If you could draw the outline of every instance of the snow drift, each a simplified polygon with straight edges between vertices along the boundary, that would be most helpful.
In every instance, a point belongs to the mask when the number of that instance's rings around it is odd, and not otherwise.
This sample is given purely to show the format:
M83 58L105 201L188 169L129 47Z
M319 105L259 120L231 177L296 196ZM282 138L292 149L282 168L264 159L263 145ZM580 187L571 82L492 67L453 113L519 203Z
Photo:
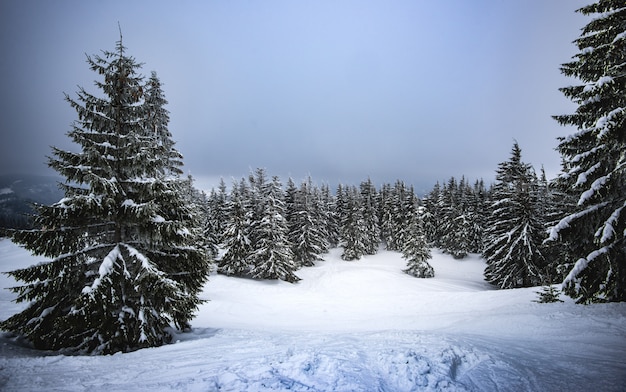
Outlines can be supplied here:
M341 250L335 249L314 266L297 271L302 280L297 285L279 281L260 281L212 274L203 296L210 301L203 305L194 321L192 333L178 334L176 344L109 356L66 356L33 350L17 338L4 334L0 339L0 389L8 391L64 390L127 391L137 390L232 391L286 390L305 391L488 391L511 390L623 391L626 384L626 303L580 306L565 298L565 303L535 304L538 289L495 290L483 280L484 261L475 255L460 261L434 250L431 262L437 276L431 279L417 279L403 273L406 263L399 254L383 251L358 261L347 262L340 259ZM0 270L7 271L41 261L6 240L0 240ZM13 295L6 289L0 292L0 318L4 319L22 309L24 305L12 303ZM0 287L8 287L16 283L2 275Z

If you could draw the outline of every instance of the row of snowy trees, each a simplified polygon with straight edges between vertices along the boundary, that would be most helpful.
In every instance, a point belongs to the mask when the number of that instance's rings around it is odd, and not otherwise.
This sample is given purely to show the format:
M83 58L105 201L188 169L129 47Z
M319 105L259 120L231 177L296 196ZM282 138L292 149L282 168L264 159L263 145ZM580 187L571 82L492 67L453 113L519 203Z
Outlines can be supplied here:
M399 181L392 187L386 184L379 193L370 180L362 182L359 187L339 185L334 196L327 185L317 187L310 178L297 186L290 178L284 190L278 177L268 180L264 169L258 169L246 179L242 179L233 185L229 194L223 181L217 190L213 190L207 200L209 215L207 220L210 233L205 238L214 238L223 252L217 263L219 272L229 275L246 276L262 279L281 279L292 283L300 279L293 273L301 267L311 266L332 247L340 246L344 249L341 258L348 261L360 259L363 255L374 255L382 241L388 249L402 252L408 261L408 272L417 277L433 277L433 270L426 262L430 255L423 231L421 212L418 199L413 190ZM422 273L417 272L412 264L420 264Z
M458 259L462 259L469 253L480 253L486 260L485 279L500 288L531 287L564 278L563 271L564 246L547 241L548 231L568 210L567 198L556 185L548 182L542 169L539 176L531 165L522 161L520 146L515 142L508 160L500 163L496 171L496 181L487 189L481 179L471 185L463 176L459 182L453 176L443 186L436 184L423 200L425 210L424 227L429 243Z
M433 277L434 272L427 262L430 247L435 246L461 260L469 253L480 253L487 259L486 280L501 288L531 287L562 278L558 274L562 256L562 247L545 241L547 230L564 212L564 197L552 190L543 172L538 177L532 166L521 161L521 148L514 142L510 159L500 164L496 172L496 182L488 190L481 179L472 185L463 176L459 182L453 177L442 186L437 184L421 202L412 189L399 180L394 185L384 184L379 192L369 179L358 186L339 185L334 196L325 185L319 188L309 179L297 187L290 178L284 191L276 176L269 182L262 168L234 185L228 195L224 183L209 198L209 220L213 235L209 235L225 252L218 263L218 270L224 274L265 279L281 279L292 282L299 280L294 273L300 267L309 266L331 247L341 246L343 260L359 260L362 256L375 254L381 244L389 250L401 252L410 262L420 264L420 273L410 268L414 276Z
M445 252L458 259L462 259L469 253L480 253L483 249L483 232L486 224L485 220L489 191L485 188L483 180L478 180L472 185L463 177L458 182L455 177L451 177L442 187L438 182L423 200L426 212L425 221L425 228L428 240L432 245L440 248Z

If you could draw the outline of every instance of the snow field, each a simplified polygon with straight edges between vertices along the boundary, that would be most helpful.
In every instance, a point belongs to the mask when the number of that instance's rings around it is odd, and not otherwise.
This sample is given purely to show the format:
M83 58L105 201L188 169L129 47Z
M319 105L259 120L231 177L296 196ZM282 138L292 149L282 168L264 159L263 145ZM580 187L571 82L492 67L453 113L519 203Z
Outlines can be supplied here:
M276 390L315 391L623 391L626 384L626 304L618 303L588 306L576 305L564 296L565 303L535 304L538 288L494 291L483 279L484 261L475 255L459 261L434 250L431 262L436 274L434 279L418 279L402 273L406 263L399 254L383 251L357 261L347 262L340 259L341 250L335 249L314 266L296 271L303 280L295 284L278 281L260 281L213 274L203 294L209 301L201 306L190 333L177 334L177 344L109 356L76 357L32 350L8 334L0 335L0 390L7 391L171 391L253 391ZM7 240L0 240L0 270L7 271L42 261ZM24 307L10 302L14 296L6 290L0 290L0 316L3 320ZM8 287L16 283L1 274L0 287Z

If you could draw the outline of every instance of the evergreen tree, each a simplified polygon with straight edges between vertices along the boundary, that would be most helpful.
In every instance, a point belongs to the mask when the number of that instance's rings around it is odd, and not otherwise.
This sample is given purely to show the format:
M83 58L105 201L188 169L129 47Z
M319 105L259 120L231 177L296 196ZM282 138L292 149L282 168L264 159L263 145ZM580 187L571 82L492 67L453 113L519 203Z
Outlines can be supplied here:
M322 237L321 239L322 253L327 253L331 247L331 237L335 234L331 234L332 231L337 229L332 227L335 223L332 214L332 206L333 200L330 194L327 186L322 185L321 187L313 187L314 213L314 218L315 224Z
M431 258L431 254L425 236L422 225L423 208L408 217L410 221L407 232L406 241L403 246L402 253L404 258L407 259L407 269L403 271L413 276L421 278L429 278L434 277L434 270L427 260Z
M281 185L277 176L270 182L265 182L263 173L258 170L254 183L260 193L257 200L259 204L258 211L258 218L251 227L254 237L253 247L250 256L253 267L251 272L253 277L257 279L278 279L293 283L301 280L294 273L297 267L293 260L293 255L288 238L288 227L285 218L285 208Z
M165 98L161 83L155 71L153 70L145 88L145 99L143 105L145 109L144 126L144 134L149 138L155 138L155 142L151 143L152 151L156 159L152 164L159 168L166 171L166 174L178 175L182 174L183 158L181 154L175 149L175 145L168 127L169 121L169 111L164 107L168 103Z
M321 193L320 198L321 200L320 209L322 216L320 222L326 229L327 248L326 252L329 248L338 246L340 239L338 218L336 208L336 198L331 193L328 185L326 184L321 186Z
M379 211L380 239L385 245L387 250L391 250L394 245L394 210L397 200L394 200L394 192L390 184L384 184L379 193Z
M194 187L194 180L192 176L188 175L186 180L182 182L182 188L179 192L185 199L187 204L194 213L193 217L197 228L196 238L193 243L203 248L206 252L210 260L214 260L218 254L218 249L219 241L217 237L216 231L214 226L210 220L210 204L205 193Z
M565 217L573 213L576 207L577 196L571 192L566 181L562 181L564 177L560 176L549 182L547 195L548 200L545 206L546 210L544 219L547 237L543 243L543 252L548 262L547 268L552 277L558 278L562 282L569 272L573 265L570 261L576 258L576 250L580 250L580 242L573 238L567 238L561 237L559 241L551 240L550 236L555 226Z
M114 51L105 51L102 56L87 57L89 67L105 79L95 84L102 90L102 98L80 88L77 100L65 96L79 116L68 135L80 148L79 153L54 148L48 164L66 178L65 197L53 205L39 207L35 222L40 229L10 232L13 240L36 254L52 260L11 272L11 276L26 284L13 288L19 302L31 302L26 309L1 323L0 328L23 335L40 349L109 353L165 344L171 340L170 322L185 329L201 301L198 295L207 278L210 267L205 252L194 244L199 229L196 225L197 211L180 193L185 183L176 174L178 152L174 150L166 127L167 119L158 102L150 101L158 91L153 85L145 86L138 72L140 65L127 55L120 39Z
M544 280L541 292L537 292L539 299L533 302L544 303L564 302L559 298L561 291L553 285L550 272L546 270L544 274Z
M294 195L294 200L293 215L290 223L290 238L293 248L294 259L303 266L314 266L315 260L321 260L320 256L328 247L326 240L327 236L323 228L323 224L318 204L319 202L316 198L312 181L310 179L306 182L302 183L299 190Z
M484 273L487 281L501 288L529 287L541 284L542 278L541 271L545 263L540 247L542 240L543 227L537 217L537 183L536 176L531 166L521 161L521 148L514 142L510 159L500 164L496 173L496 183L494 187L493 200L486 230L487 244L483 254L487 262L487 266Z
M243 277L249 274L252 267L252 263L249 259L251 248L251 242L249 236L250 224L248 210L244 194L242 188L245 188L245 182L241 181L240 187L233 183L231 194L226 203L226 221L222 238L222 242L225 252L218 263L218 272L228 275Z
M217 192L213 188L208 199L207 224L208 228L206 229L212 231L218 243L222 243L228 217L227 219L227 200L228 196L227 192L227 188L223 178L221 177Z
M574 114L555 116L556 120L563 125L573 125L579 130L572 135L559 139L558 149L563 159L563 173L560 179L569 193L577 195L577 202L572 212L561 220L553 229L550 236L552 240L560 239L570 247L569 272L563 281L565 293L581 303L613 301L626 301L626 163L625 159L626 143L626 30L626 8L621 0L602 0L578 10L583 14L594 16L575 43L580 51L571 62L562 65L562 74L579 79L583 83L559 89L579 107Z
M341 245L343 248L342 259L347 261L358 260L365 254L366 250L365 239L366 241L366 234L361 199L360 195L355 187L350 187L343 193L344 203L344 211L341 218L341 237L342 235Z
M289 177L284 194L285 210L285 219L287 222L288 232L288 239L292 246L292 252L295 256L294 260L299 268L303 266L302 262L297 259L296 252L296 246L300 232L299 226L300 224L299 209L303 207L298 204L298 190L293 179Z
M473 222L469 232L470 252L475 253L482 253L484 246L483 238L486 221L485 222L487 200L488 194L482 179L475 182L472 193L472 200L468 206L469 221Z
M383 230L386 236L385 240L387 250L397 251L401 251L404 243L404 235L407 225L406 217L412 213L414 194L412 190L407 190L406 186L403 181L397 180L393 188L390 189L389 193L384 202L383 223Z
M441 196L441 187L438 181L433 188L426 196L423 200L425 211L423 215L423 226L425 235L428 242L431 246L440 247L441 227L441 221L440 212L438 206L438 202Z
M441 214L443 219L441 223L442 227L440 242L441 249L446 253L450 254L457 259L461 259L465 257L469 250L469 234L471 223L465 214L464 207L462 203L462 195L465 184L464 176L459 184L454 177L451 177L441 194L440 203Z
M377 197L376 189L369 178L360 184L361 202L361 206L364 225L365 236L364 238L365 254L372 255L377 253L380 240L380 232L378 216L378 210L376 201Z

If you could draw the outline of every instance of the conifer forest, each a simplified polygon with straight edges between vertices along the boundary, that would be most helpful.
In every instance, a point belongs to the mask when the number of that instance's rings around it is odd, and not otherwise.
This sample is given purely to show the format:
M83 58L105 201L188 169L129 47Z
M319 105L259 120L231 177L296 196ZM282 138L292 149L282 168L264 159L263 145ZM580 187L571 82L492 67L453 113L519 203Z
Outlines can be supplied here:
M392 183L374 184L366 173L361 183L329 185L322 179L279 178L263 168L252 169L247 178L224 180L214 190L197 190L192 176L184 174L183 156L176 148L164 90L156 71L143 76L141 65L123 44L122 33L113 50L87 57L88 68L96 75L95 92L81 87L73 94L65 94L66 103L75 111L75 120L67 134L78 150L69 151L53 147L47 164L61 176L62 199L50 204L36 204L27 228L5 228L2 234L34 255L49 260L6 273L18 283L9 289L24 309L0 322L0 329L27 340L34 348L72 354L112 354L165 345L179 340L182 333L193 331L192 322L199 309L211 300L201 294L215 276L248 281L269 281L294 288L304 283L330 252L337 252L344 263L358 264L382 252L395 252L403 259L402 278L428 281L439 276L432 260L439 251L461 264L477 256L485 261L482 279L495 290L544 287L538 302L561 302L561 292L580 307L626 301L626 8L622 1L602 0L581 9L581 14L594 16L575 41L579 53L560 70L577 82L560 90L576 107L575 113L554 115L555 122L576 128L570 136L555 139L554 146L562 158L562 172L555 178L547 178L544 169L524 160L523 147L513 140L508 158L494 167L495 182L465 177L461 171L420 193L400 179Z

